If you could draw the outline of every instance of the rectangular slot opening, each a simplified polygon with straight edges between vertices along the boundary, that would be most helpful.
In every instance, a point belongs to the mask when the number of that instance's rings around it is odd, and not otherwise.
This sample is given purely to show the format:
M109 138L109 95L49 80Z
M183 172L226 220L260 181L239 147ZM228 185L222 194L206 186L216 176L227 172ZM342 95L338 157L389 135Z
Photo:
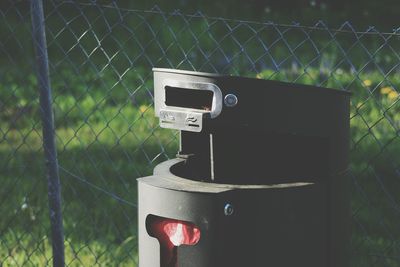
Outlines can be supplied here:
M213 92L208 90L203 90L187 89L178 87L166 86L165 89L165 105L170 106L188 108L209 111L211 111L212 108Z

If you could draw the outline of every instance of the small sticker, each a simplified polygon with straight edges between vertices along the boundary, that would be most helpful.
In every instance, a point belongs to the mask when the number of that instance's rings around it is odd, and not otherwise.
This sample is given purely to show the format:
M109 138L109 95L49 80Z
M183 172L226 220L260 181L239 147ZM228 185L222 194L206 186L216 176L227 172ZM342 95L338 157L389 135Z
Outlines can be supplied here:
M160 113L160 117L165 120L170 121L175 121L175 117L170 113L169 112L161 111Z
M192 115L188 115L186 118L186 122L189 122L194 123L198 121L199 120Z

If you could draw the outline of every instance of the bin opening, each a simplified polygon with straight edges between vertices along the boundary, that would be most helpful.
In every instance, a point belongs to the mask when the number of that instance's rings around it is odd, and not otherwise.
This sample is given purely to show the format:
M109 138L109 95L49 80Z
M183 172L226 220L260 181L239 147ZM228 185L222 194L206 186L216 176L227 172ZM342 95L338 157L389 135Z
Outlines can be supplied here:
M148 215L146 219L146 226L148 234L153 237L157 238L160 244L160 250L161 258L160 267L177 267L177 247L184 245L195 245L199 242L200 238L200 229L194 224L190 222L162 217L154 215Z
M202 110L211 111L212 107L213 97L213 92L208 90L196 90L178 87L169 86L165 86L165 104L168 106L187 108Z

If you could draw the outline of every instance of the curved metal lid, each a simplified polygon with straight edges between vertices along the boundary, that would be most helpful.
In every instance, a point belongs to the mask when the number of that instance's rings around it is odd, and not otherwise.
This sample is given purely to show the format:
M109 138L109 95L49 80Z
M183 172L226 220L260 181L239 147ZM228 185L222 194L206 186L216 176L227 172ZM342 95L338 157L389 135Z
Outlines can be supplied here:
M199 72L195 71L181 70L177 69L161 68L153 68L152 71L155 72L160 72L171 73L180 74L197 76L210 77L225 77L226 75L219 74L213 73Z
M215 73L201 72L185 70L165 68L158 68L156 67L151 69L154 72L158 72L176 74L188 75L192 76L210 78L224 78L231 79L250 80L264 81L270 83L274 83L278 85L285 86L295 87L310 88L318 88L325 92L330 93L337 93L345 95L351 95L352 93L348 91L344 90L340 90L333 88L326 87L322 87L298 83L286 82L275 80L271 80L255 78L246 77L231 75L221 74Z

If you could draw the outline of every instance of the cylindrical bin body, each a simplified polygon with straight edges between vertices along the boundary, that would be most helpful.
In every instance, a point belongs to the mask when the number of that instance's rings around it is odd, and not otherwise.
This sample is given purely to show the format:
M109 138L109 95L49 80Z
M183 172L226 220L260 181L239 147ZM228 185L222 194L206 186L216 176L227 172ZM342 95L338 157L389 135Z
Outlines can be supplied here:
M155 110L163 127L181 130L181 143L178 159L168 161L159 165L152 176L139 178L139 267L194 266L210 267L215 266L334 267L346 265L350 218L346 174L348 159L349 117L349 93L330 89L271 81L175 70L155 69ZM153 217L187 223L199 233L194 242L176 246L168 245L154 230ZM177 236L170 236L171 241Z

